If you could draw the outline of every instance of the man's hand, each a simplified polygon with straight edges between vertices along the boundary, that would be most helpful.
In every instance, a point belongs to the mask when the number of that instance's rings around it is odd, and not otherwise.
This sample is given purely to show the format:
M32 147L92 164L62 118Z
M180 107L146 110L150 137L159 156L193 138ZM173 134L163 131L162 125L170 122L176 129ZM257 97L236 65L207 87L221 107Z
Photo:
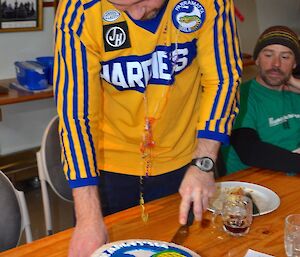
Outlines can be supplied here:
M204 172L200 170L195 166L190 166L187 171L184 177L180 187L179 192L182 198L180 206L179 223L183 225L186 224L187 220L188 212L191 204L193 201L193 209L194 215L196 220L200 221L202 218L202 214L208 207L209 198L212 197L215 191L215 183L214 176L213 172Z
M200 221L202 218L202 213L206 210L208 206L209 198L213 196L215 189L215 183L213 171L208 173L201 170L195 166L191 165L188 169L179 188L179 192L182 198L180 206L179 220L180 224L186 224L189 210L191 203L193 203L193 209L194 215L196 220ZM211 139L199 138L197 144L196 148L194 152L193 158L208 157L216 161L220 145L220 142Z
M295 78L293 75L291 75L289 81L288 80L287 85L284 86L284 90L287 91L289 91L300 94L300 79Z
M298 148L292 151L294 153L300 154L300 148Z
M88 257L98 248L107 242L108 242L108 236L105 224L104 223L101 208L98 190L97 186L86 186L74 189L73 190L73 195L75 208L76 220L76 225L72 237L69 250L69 257Z
M108 242L108 237L106 228L104 223L100 224L93 224L93 222L90 223L92 224L83 225L85 224L80 225L76 225L73 233L69 249L69 257L90 257L91 254L97 249L104 244Z

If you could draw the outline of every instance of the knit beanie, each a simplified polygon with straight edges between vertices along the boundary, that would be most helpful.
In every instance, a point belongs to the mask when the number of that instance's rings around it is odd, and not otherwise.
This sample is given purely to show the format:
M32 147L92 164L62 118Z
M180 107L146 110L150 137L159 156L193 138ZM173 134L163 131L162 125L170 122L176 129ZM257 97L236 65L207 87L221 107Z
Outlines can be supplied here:
M275 44L279 44L287 47L291 49L295 55L296 61L299 65L300 61L300 46L298 37L296 33L289 28L285 26L272 26L264 31L259 37L253 52L253 59L256 60L258 56L258 55L263 48L269 45Z

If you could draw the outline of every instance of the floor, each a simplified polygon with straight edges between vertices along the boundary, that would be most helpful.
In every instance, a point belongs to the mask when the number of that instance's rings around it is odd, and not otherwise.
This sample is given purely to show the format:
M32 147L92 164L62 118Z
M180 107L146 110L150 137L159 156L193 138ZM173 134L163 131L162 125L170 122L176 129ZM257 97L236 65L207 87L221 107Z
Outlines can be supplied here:
M46 232L44 218L41 190L39 181L35 154L38 149L30 149L30 150L6 156L0 156L0 169L6 174L17 189L24 192L29 213L31 225L33 240L35 240L46 236ZM60 198L48 187L51 208L52 212L53 232L55 233L66 229L72 227L74 223L73 204L65 201ZM19 243L23 244L26 242L24 232Z
M24 190L30 218L33 240L35 240L46 236L46 232L44 218L44 214L43 210L41 190L39 184L37 180L33 180L32 185L26 187L26 189ZM53 232L56 233L60 231L64 230L73 226L74 222L73 204L65 201L60 198L48 187L51 208L52 212ZM25 238L23 234L22 236L20 244L26 243Z

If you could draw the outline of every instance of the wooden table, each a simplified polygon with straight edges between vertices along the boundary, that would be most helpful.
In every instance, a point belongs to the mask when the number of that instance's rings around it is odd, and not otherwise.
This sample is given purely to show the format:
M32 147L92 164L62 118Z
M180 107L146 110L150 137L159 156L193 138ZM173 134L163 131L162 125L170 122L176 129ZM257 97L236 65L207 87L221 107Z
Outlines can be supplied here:
M0 106L3 105L12 104L30 101L37 100L39 100L53 97L53 91L41 92L36 93L23 90L20 90L9 87L9 83L16 82L16 79L7 79L5 80L0 80L0 85L9 88L8 94L0 94Z
M190 234L184 244L187 247L195 251L203 257L218 257L220 256L243 257L249 248L262 252L276 256L285 256L283 239L284 223L284 218L291 213L300 213L300 176L291 177L281 173L264 170L253 169L242 171L222 178L220 181L227 181L232 180L256 183L268 187L278 194L281 200L280 207L273 212L266 215L255 217L249 234L243 237L233 237L228 235L219 228L214 228L211 223L211 214L206 212L202 223L195 222L190 230ZM111 241L123 239L144 238L157 240L170 241L179 226L177 222L178 209L180 196L176 194L171 196L151 202L147 204L147 210L150 215L148 223L144 224L141 220L139 207L135 207L109 216L105 218ZM2 253L1 252L0 257L36 257L40 256L55 257L66 257L72 229L70 229L51 236L47 237Z

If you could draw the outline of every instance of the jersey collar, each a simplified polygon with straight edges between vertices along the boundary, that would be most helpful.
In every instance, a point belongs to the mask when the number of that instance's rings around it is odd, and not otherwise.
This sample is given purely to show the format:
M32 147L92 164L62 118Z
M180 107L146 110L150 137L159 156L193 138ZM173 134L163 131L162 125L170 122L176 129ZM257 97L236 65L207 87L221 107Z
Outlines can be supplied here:
M155 18L148 20L137 20L133 19L127 12L128 17L137 25L140 27L144 28L144 29L149 31L150 32L154 33L156 32L162 18L165 12L168 2L167 0L164 5L159 12Z

